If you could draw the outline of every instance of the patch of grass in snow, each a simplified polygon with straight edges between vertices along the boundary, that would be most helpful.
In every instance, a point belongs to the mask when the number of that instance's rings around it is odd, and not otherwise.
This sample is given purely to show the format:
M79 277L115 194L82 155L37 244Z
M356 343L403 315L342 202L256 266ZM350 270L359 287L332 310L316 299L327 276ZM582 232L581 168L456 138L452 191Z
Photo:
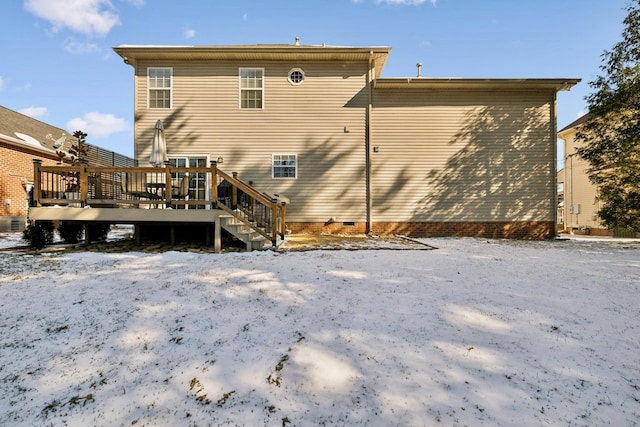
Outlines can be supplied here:
M223 396L219 399L217 401L218 406L220 406L224 405L229 397L231 397L231 395L235 393L235 390L231 391L223 394Z
M284 367L284 364L290 357L286 354L281 357L281 358L275 367L275 373L271 373L266 379L268 383L280 387L282 381L282 377L280 373Z
M282 370L284 366L284 362L288 360L289 358L289 356L288 355L284 355L280 360L276 366L275 369L276 371L280 371Z
M208 405L212 401L208 398L203 385L198 379L194 377L190 382L189 392L191 392L198 402Z
M60 409L67 405L70 407L81 404L84 406L89 402L94 402L94 397L92 393L89 394L82 396L77 395L72 397L67 401L63 402L57 399L46 405L42 412L45 418L49 415L50 412L56 412Z
M274 375L272 372L266 379L268 383L280 387L280 386L282 382L282 377L278 374Z
M198 378L194 377L190 382L189 392L193 395L198 402L205 405L208 405L212 403L212 401L205 392L205 388ZM217 406L222 407L232 395L237 392L233 389L232 391L226 392L216 401Z
M60 325L62 326L53 327L49 327L44 330L48 333L59 333L61 332L69 329L69 326L67 325Z

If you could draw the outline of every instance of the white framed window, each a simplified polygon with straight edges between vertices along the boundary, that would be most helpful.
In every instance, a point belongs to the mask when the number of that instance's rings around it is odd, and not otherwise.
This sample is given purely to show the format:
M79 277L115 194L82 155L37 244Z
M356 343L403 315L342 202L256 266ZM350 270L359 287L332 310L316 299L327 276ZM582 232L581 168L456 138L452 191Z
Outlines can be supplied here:
M272 154L272 178L278 179L285 178L297 178L297 154Z
M303 70L299 68L294 68L289 71L288 76L288 80L290 84L294 85L298 85L302 84L305 79L305 74Z
M149 67L147 70L148 82L148 108L155 109L170 109L172 100L172 68Z
M263 109L264 87L264 68L239 68L239 81L240 101L239 103L240 109Z

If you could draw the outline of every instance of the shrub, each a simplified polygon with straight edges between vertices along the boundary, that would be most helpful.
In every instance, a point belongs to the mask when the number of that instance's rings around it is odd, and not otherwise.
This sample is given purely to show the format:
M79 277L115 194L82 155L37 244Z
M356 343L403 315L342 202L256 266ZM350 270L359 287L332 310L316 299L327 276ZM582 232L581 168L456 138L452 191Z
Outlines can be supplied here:
M53 240L54 225L52 221L29 221L29 223L23 231L23 238L28 244L31 249L43 249L47 244L51 244Z
M91 241L105 241L110 230L110 224L105 224L98 223L94 224L89 224L88 230Z
M75 222L62 221L58 227L58 232L60 236L65 243L77 243L81 239L83 232L83 224Z

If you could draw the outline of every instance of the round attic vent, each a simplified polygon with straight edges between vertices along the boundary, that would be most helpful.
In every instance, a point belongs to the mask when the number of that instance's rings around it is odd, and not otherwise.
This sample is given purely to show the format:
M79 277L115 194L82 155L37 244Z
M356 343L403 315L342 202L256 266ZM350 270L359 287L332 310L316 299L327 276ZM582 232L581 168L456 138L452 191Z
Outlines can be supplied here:
M297 68L290 70L288 74L288 81L293 85L300 85L305 79L305 74L303 70L298 68Z

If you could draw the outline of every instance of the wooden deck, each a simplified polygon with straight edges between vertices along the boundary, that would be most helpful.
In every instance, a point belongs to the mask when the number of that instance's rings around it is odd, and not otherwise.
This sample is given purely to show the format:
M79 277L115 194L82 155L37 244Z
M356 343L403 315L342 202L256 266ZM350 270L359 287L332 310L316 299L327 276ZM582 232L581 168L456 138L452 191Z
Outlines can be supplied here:
M164 168L140 168L90 167L84 164L71 166L42 166L39 161L34 161L34 184L33 199L28 218L32 221L67 221L85 224L85 242L90 242L88 225L92 223L113 224L133 224L136 228L136 240L140 239L142 227L165 226L170 230L170 239L172 243L176 241L176 228L190 226L202 226L207 245L213 244L217 252L221 250L221 230L225 229L247 245L247 250L262 247L262 241L269 240L275 248L279 237L284 240L286 205L282 198L265 194L239 179L236 173L227 174L217 169L217 165L213 161L210 167L184 168L171 167L167 164Z

